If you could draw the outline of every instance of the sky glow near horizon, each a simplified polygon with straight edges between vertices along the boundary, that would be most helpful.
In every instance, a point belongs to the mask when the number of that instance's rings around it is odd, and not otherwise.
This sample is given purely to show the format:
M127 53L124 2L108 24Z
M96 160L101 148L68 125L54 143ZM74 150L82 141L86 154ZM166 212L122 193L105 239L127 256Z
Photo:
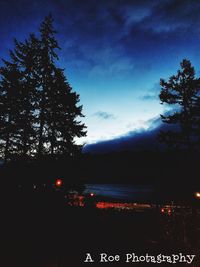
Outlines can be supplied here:
M10 0L6 1L0 0L0 35L1 39L0 50L0 58L7 58L8 50L13 48L13 38L15 37L19 40L24 40L30 32L37 32L40 23L49 12L53 15L56 28L58 32L56 36L62 50L58 53L60 59L58 65L65 69L66 76L74 91L80 94L80 103L83 107L83 113L86 117L81 120L87 125L87 137L76 141L80 143L93 143L114 138L138 130L151 128L151 120L158 117L166 108L160 104L158 99L160 78L167 78L176 73L183 58L189 58L195 67L198 76L200 68L200 1L174 0L166 0L162 1L156 0L104 0L100 1L94 0L46 0L42 1L36 0L31 1L25 0L14 1Z

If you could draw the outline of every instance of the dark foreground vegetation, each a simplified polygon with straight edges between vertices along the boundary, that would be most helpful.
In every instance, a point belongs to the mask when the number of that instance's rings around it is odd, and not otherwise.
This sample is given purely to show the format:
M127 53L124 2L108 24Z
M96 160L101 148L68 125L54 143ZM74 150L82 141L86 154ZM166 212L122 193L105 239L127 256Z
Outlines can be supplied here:
M99 254L104 252L112 255L119 254L123 258L126 253L132 253L141 254L148 253L152 255L157 255L161 253L168 255L179 252L196 255L195 261L192 266L199 266L200 232L200 220L199 201L190 199L194 190L199 191L198 166L198 159L197 154L189 154L166 152L148 152L131 153L125 152L103 155L93 155L85 154L75 158L69 157L56 160L48 158L38 161L29 162L17 160L2 166L0 170L1 178L1 219L2 225L1 232L2 254L1 262L3 267L47 267L86 266L90 264L83 263L88 252L98 260ZM163 203L163 195L160 191L165 192L168 199L175 200L175 196L189 207L169 214L162 214L159 209L140 212L134 211L101 210L93 207L71 207L66 205L63 196L63 191L53 190L53 184L57 178L61 178L66 189L73 188L80 192L83 190L83 185L87 182L147 184L154 185L160 193L157 194L157 203ZM147 266L143 263L126 263L122 260L118 263L108 263L114 266ZM39 186L44 183L48 188L52 187L52 190L39 190L34 193L33 186ZM91 266L102 266L97 261ZM159 266L169 266L163 263ZM179 264L184 267L184 262Z
M50 156L39 160L32 160L26 161L23 159L18 158L4 165L0 169L1 183L11 187L20 183L30 184L37 183L51 182L58 178L64 179L65 183L75 184L92 183L116 183L145 184L161 186L164 188L177 189L191 188L193 190L199 190L200 185L199 174L199 153L185 153L181 151L141 151L133 152L125 151L123 152L119 152L103 154L81 154L75 157L65 156L55 159Z
M168 255L177 253L196 254L195 260L191 266L199 266L200 232L200 211L196 209L181 210L170 215L161 213L157 209L145 212L106 210L101 210L90 207L68 207L58 195L51 193L51 195L20 193L14 197L8 195L4 199L1 212L1 242L2 246L1 266L7 267L48 267L85 266L90 265L82 262L85 260L86 253L90 252L95 261L99 259L99 254L104 252L113 255L120 254L122 259L119 263L111 264L113 266L147 266L143 263L124 263L124 258L126 253L135 253L139 255L146 253L153 255L163 254ZM101 266L101 264L96 262L91 266ZM169 266L163 263L159 266ZM186 266L182 262L179 266Z

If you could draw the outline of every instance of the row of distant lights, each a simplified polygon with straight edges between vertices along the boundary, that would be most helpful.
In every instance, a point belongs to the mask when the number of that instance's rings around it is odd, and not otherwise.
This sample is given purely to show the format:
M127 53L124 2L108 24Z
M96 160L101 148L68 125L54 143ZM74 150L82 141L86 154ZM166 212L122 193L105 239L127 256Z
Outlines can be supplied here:
M172 211L170 208L166 209L165 208L161 208L161 213L164 213L162 214L166 213L170 215L171 215ZM197 199L200 199L200 192L195 192L194 194Z
M63 181L60 179L56 179L55 183L56 187L61 187L63 185ZM36 189L36 187L38 186L34 185L34 189Z
M60 187L64 184L63 183L62 179L56 179L55 183L56 187ZM200 199L200 192L195 192L194 194L196 198ZM165 209L163 207L161 210L162 213L165 213ZM171 214L171 209L168 209L167 212L169 214ZM94 193L90 193L90 196L93 197L94 197ZM35 189L38 187L35 185L32 187Z
M63 180L61 179L56 179L55 184L55 186L59 188L62 187L63 183ZM37 185L34 184L33 187L33 189L37 190L35 189L37 189ZM94 193L92 193L88 194L92 197L94 197ZM21 188L23 186L20 185L17 187ZM44 184L44 188L46 185L47 184Z
M62 186L63 184L63 183L62 179L56 179L55 184L57 188L58 186L58 188ZM90 193L90 195L89 193L90 197L94 197L94 193ZM35 185L32 187L35 189L38 187Z
M63 185L63 181L60 179L56 179L55 184L56 187L61 187ZM37 189L37 185L33 184L33 189ZM23 185L18 185L19 188L23 187L21 186ZM46 187L46 184L44 184L44 187Z
M55 184L57 187L61 187L63 183L64 182L60 179L57 179L55 183ZM90 195L89 193L90 197L94 197L94 193L90 193Z
M57 179L55 183L55 184L57 187L61 187L63 183L64 182L60 179ZM200 199L200 192L195 192L194 194L196 198ZM90 193L90 196L93 197L94 195L94 193ZM171 211L168 212L171 213Z
M58 187L58 188L62 186L63 184L63 183L62 179L57 179L55 182L56 187ZM89 196L93 198L95 196L94 193L90 192L92 193L89 193Z

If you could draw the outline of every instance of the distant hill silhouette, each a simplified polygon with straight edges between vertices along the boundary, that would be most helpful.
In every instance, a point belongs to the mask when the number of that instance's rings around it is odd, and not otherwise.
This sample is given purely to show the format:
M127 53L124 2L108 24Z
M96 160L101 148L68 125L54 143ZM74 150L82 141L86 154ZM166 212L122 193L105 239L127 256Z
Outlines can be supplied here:
M175 131L177 127L173 125L168 125L161 122L160 118L155 118L157 119L152 120L150 127L147 130L143 129L135 131L131 131L126 134L127 135L120 136L114 139L103 141L101 141L97 143L85 145L84 149L83 150L84 153L106 153L120 151L141 151L146 150L163 150L164 146L164 145L158 142L158 135L160 131L174 130Z

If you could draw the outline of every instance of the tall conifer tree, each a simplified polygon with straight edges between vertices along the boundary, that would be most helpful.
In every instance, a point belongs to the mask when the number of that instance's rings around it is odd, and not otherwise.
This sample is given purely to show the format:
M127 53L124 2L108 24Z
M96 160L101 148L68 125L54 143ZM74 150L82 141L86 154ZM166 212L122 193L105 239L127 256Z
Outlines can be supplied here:
M161 115L161 120L165 123L176 126L173 131L161 132L159 136L161 142L165 142L168 146L179 148L192 150L194 142L196 138L195 133L195 113L194 108L196 104L197 98L199 91L199 81L195 77L195 72L194 68L189 60L184 59L181 63L181 70L178 70L177 74L170 77L168 82L162 79L160 81L161 88L161 92L159 96L162 104L165 103L173 107L171 114L167 114Z
M5 161L15 156L21 154L18 146L19 130L20 131L18 116L19 116L20 98L20 92L23 86L22 81L22 76L18 68L17 64L6 61L4 61L4 66L0 69L1 77L1 123L0 131L1 145L1 154L4 154Z
M40 32L41 36L40 39L39 62L38 69L39 75L39 84L38 89L39 93L38 104L39 109L38 112L38 153L37 151L39 157L46 152L48 154L48 141L47 129L48 127L47 122L48 112L50 112L49 102L51 97L51 92L53 89L53 80L55 65L55 61L58 57L56 51L59 47L54 35L57 32L53 28L53 20L50 14L45 19L42 23L40 27Z
M63 70L57 67L55 63L58 58L56 52L59 48L58 44L54 36L56 32L53 28L53 20L51 16L47 16L40 26L40 37L36 37L32 33L25 42L19 42L15 39L15 47L13 51L10 51L10 61L4 61L4 65L0 70L1 79L0 80L0 153L6 160L16 156L36 156L40 157L44 155L72 155L77 151L78 147L74 141L74 137L81 137L86 135L85 125L76 118L83 117L82 112L82 106L78 106L79 96L72 89L66 79Z
M40 51L41 51L39 62L40 80L39 92L40 96L39 101L39 112L38 123L39 127L38 156L48 153L49 154L73 154L78 146L75 145L74 138L84 136L87 134L84 130L85 126L77 121L77 117L83 117L82 112L82 106L77 106L79 99L79 95L72 91L72 89L66 80L64 73L60 68L56 67L55 62L58 58L56 50L60 49L54 36L56 32L53 27L53 20L51 16L47 16L41 25L40 29L41 37Z
M18 112L19 114L18 118L18 122L20 130L19 142L19 151L21 151L21 155L26 156L34 155L36 138L36 131L35 127L36 121L36 112L37 108L36 104L37 96L37 92L38 74L37 76L38 57L39 41L34 35L30 35L29 39L25 41L25 43L15 41L15 49L13 53L11 53L12 60L17 64L19 69L22 76L22 87L21 85L18 98L19 104L19 108Z

